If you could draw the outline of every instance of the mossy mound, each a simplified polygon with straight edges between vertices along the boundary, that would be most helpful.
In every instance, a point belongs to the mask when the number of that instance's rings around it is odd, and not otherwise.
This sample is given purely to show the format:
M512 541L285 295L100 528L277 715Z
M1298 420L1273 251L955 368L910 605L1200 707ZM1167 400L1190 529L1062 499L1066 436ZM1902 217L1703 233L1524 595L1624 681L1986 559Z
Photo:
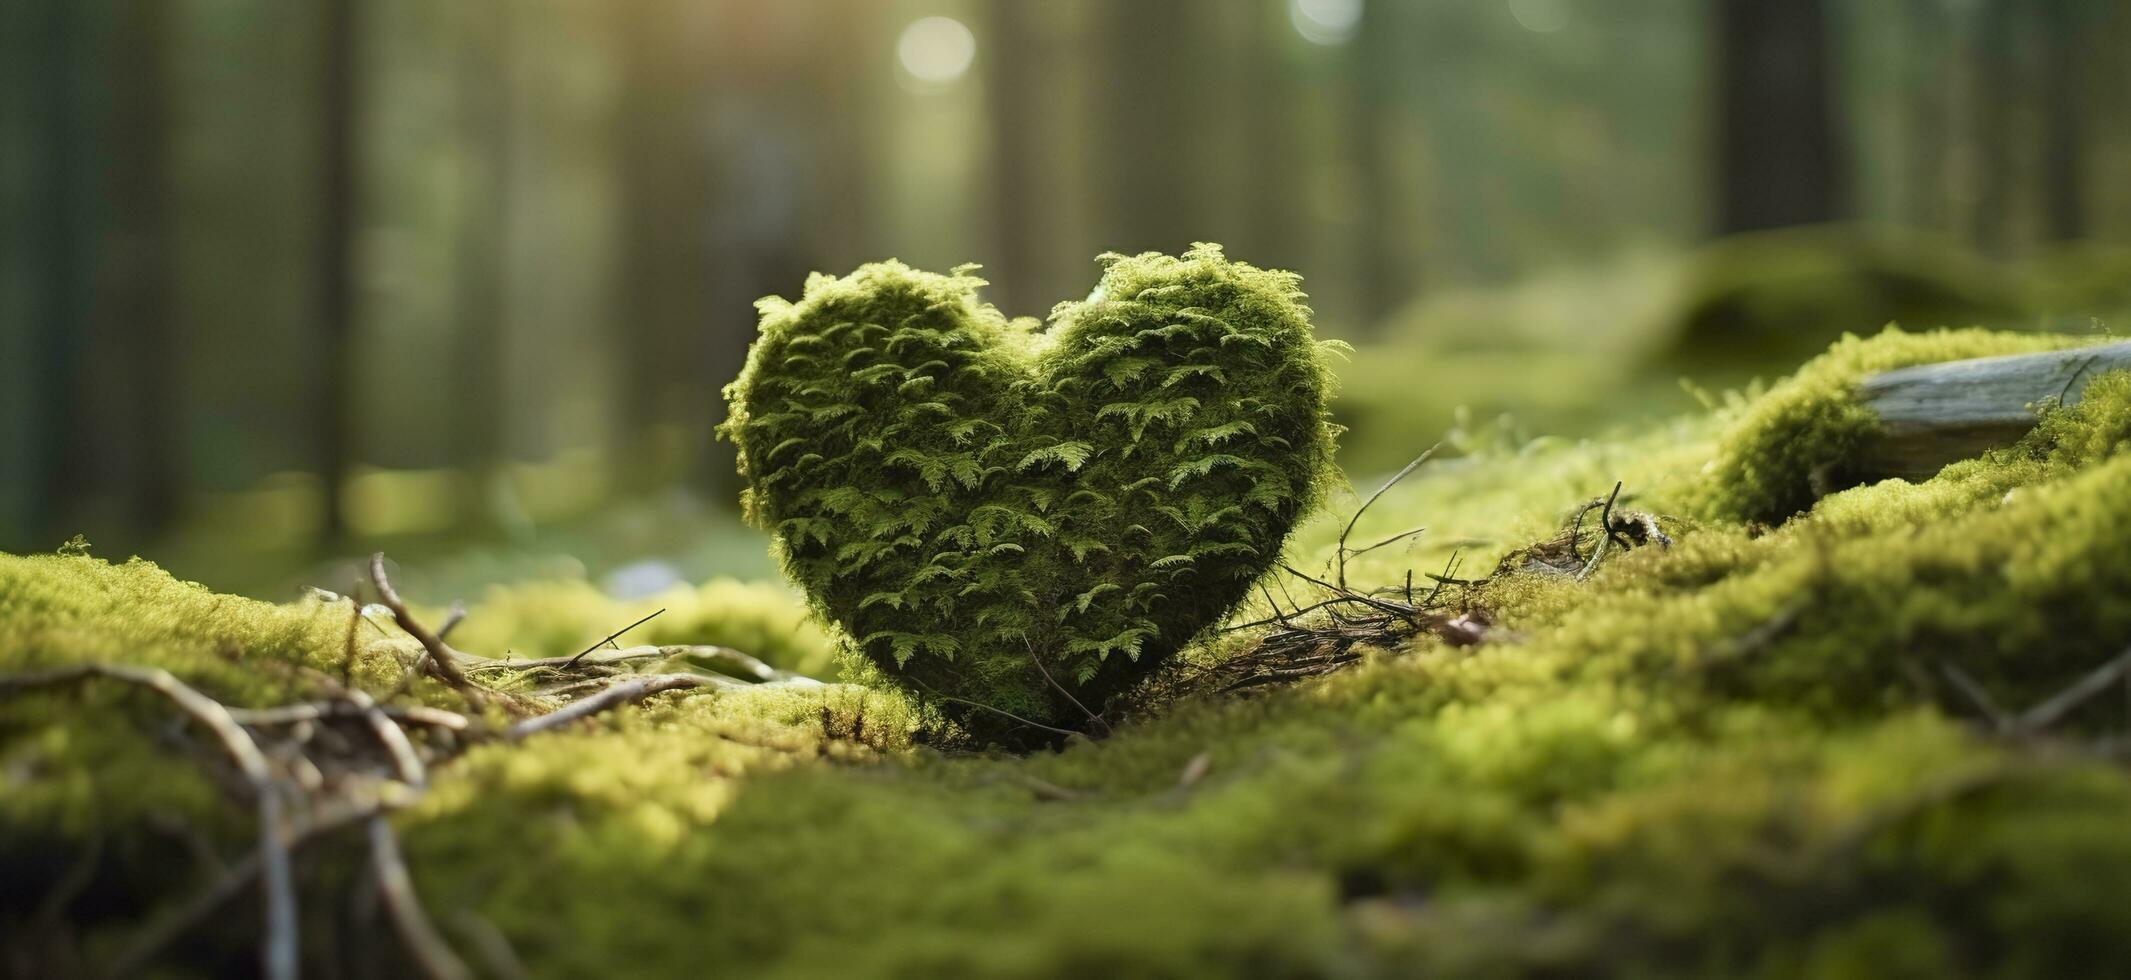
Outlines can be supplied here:
M1672 331L1676 341L1670 358L1688 367L1765 362L1771 357L1797 358L1846 333L1873 330L1888 323L1969 325L2016 323L2031 304L2024 278L1977 256L1929 239L1885 229L1828 226L1772 230L1730 237L1699 250L1692 258Z
M1619 553L1585 577L1513 572L1465 590L1459 601L1493 612L1494 640L1468 649L1426 641L1261 697L1190 699L1104 739L1028 756L945 755L924 746L928 721L893 694L856 688L728 690L669 700L520 743L481 745L436 772L430 795L396 820L422 898L463 953L506 948L536 976L855 975L1731 976L2120 976L2131 970L2131 916L2116 884L2131 875L2121 698L2100 698L2039 721L2034 709L2131 646L2131 375L2096 378L2078 406L2050 411L2025 442L1916 483L1889 481L1812 500L1771 529L1723 513L1742 469L1706 464L1743 454L1756 417L1791 418L1778 389L1731 412L1623 443L1540 446L1423 472L1383 502L1383 520L1497 534L1497 552L1550 531L1589 493L1626 477L1636 506L1683 517L1674 544ZM11 884L0 917L10 953L81 950L92 962L192 884L151 846L175 824L229 853L247 838L242 796L188 774L199 765L148 698L109 692L0 701L0 862ZM141 566L40 557L0 561L0 672L79 656L155 660L230 700L289 694L255 687L277 659L333 669L345 639L346 606L317 611L216 599ZM167 959L176 974L243 968L254 919L239 907ZM306 878L306 955L335 962L360 936L334 924L347 894L322 873ZM2016 342L1964 334L1838 347L1840 362L1923 343L1949 356ZM1349 572L1388 583L1413 557L1374 553ZM88 823L36 802L65 791ZM263 647L223 657L217 645L236 637ZM1312 526L1297 547L1329 547L1329 532ZM368 940L391 972L395 944Z
M1290 529L1320 498L1332 472L1333 433L1325 413L1330 381L1295 275L1228 261L1217 246L1201 244L1184 255L1105 256L1103 277L1088 301L1059 304L1047 332L981 302L974 276L928 274L891 261L866 265L847 277L813 276L798 302L764 299L761 334L729 395L732 415L722 431L738 445L750 516L776 535L783 567L857 654L915 693L994 730L1000 718L1082 725L1230 610L1278 557Z
M1812 504L1817 486L1840 487L1852 482L1843 471L1846 460L1877 432L1877 418L1857 400L1856 385L1872 374L1909 366L1963 359L2063 349L2099 342L2107 338L1965 329L1908 333L1891 326L1868 340L1849 334L1760 397L1735 400L1723 417L1730 427L1702 485L1704 493L1693 509L1719 519L1778 523Z

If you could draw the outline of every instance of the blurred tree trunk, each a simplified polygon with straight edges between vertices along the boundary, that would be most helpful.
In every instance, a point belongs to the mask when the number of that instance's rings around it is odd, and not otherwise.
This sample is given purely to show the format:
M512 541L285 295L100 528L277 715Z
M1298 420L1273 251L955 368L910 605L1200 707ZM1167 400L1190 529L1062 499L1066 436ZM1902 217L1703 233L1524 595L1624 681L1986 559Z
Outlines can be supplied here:
M1246 160L1246 243L1252 262L1275 268L1299 270L1307 263L1310 241L1307 210L1304 206L1304 163L1298 123L1298 102L1293 55L1294 37L1284 3L1256 3L1260 15L1251 26L1251 51L1243 84L1251 110L1251 119L1259 133Z
M819 267L819 242L808 230L820 226L831 236L847 226L854 239L865 232L860 214L816 213L815 190L835 184L812 167L810 138L837 125L858 125L859 119L824 119L825 102L801 74L820 59L857 56L847 45L870 4L818 6L726 3L715 5L720 16L710 25L722 36L728 57L707 62L713 70L689 131L710 148L704 176L710 203L700 219L709 243L705 265L687 270L707 288L705 321L695 328L687 362L693 380L685 404L693 453L687 477L692 484L714 491L721 502L735 502L740 485L730 444L713 441L708 428L725 418L722 386L736 376L759 322L751 304L769 294L796 298L807 274ZM863 156L832 162L832 172L863 170ZM802 18L804 30L794 29L790 18Z
M1370 332L1414 287L1402 244L1398 223L1392 220L1399 198L1396 167L1388 156L1383 136L1393 99L1399 58L1401 21L1393 5L1379 2L1366 5L1349 61L1354 97L1351 124L1356 169L1359 308L1362 327Z
M1901 167L1905 176L1900 214L1916 227L1946 231L1949 159L1954 147L1948 137L1949 94L1947 56L1953 29L1943 0L1910 0L1904 6L1902 20L1907 24L1902 78L1908 90L1904 115L1905 129Z
M353 369L357 246L356 187L359 69L357 8L363 0L325 0L320 36L317 252L314 289L318 352L311 369L317 372L312 419L315 468L324 485L322 531L329 541L340 541L346 537L344 495L353 455L355 377Z
M1039 237L1047 231L1038 227L1035 214L1038 185L1039 138L1043 131L1037 63L1029 6L1014 1L989 4L989 27L983 59L986 70L986 94L990 129L995 271L990 270L998 305L1014 316L1041 312L1044 304L1036 290L1042 278Z
M817 175L810 199L815 204L810 218L807 250L815 267L824 271L842 271L879 257L869 251L877 240L873 217L873 182L877 169L877 148L883 139L878 129L880 81L889 75L887 28L880 13L884 8L874 0L840 0L825 7L827 22L815 26L821 42L814 46L806 70L814 88L809 97L824 122L814 128L813 167ZM788 292L800 284L790 283L777 287Z
M1833 110L1830 40L1823 0L1715 0L1713 60L1717 191L1715 226L1720 234L1834 220L1846 216L1846 155L1838 139Z
M111 165L108 182L113 225L99 273L99 336L112 344L108 354L126 370L122 402L127 464L124 468L125 517L136 534L151 535L164 529L175 517L183 490L185 473L181 361L174 304L170 131L173 87L171 5L155 0L127 3L113 22L112 52Z
M1975 58L1974 87L1971 97L1975 119L1976 162L1975 207L1972 219L1972 235L1979 248L2002 252L2010 243L2014 203L2018 144L2014 132L2014 106L2019 84L2018 4L2012 0L1981 0L1981 10L1971 57Z
M716 389L728 378L699 376L690 350L713 321L706 279L713 262L710 239L712 158L705 131L710 78L699 44L703 37L692 3L669 0L632 0L620 7L621 36L620 67L625 97L617 119L621 198L619 268L622 413L616 447L622 451L621 484L639 492L670 476L654 457L655 438L666 425L685 421L691 432L690 447L708 438L707 419L689 417L677 400L694 387Z
M1175 254L1206 233L1202 227L1203 171L1217 162L1201 156L1209 142L1198 129L1212 114L1204 110L1214 93L1204 91L1211 75L1192 59L1199 3L1181 1L1111 0L1103 9L1098 32L1108 59L1099 77L1100 97L1097 138L1088 141L1108 214L1106 224L1118 237L1104 248L1128 254L1154 249Z
M2084 179L2083 171L2085 90L2083 74L2087 63L2086 6L2081 0L2056 0L2038 5L2044 39L2041 88L2043 133L2041 140L2044 232L2050 240L2078 239L2086 234Z
M454 363L455 455L469 471L461 507L476 527L493 530L499 521L492 490L507 458L505 416L507 401L503 361L509 318L509 261L511 199L515 186L512 69L515 44L513 4L469 4L461 8L464 43L458 65L459 108L465 161L461 183L467 205L460 219L456 262Z
M42 418L32 425L32 472L37 483L28 505L29 525L46 538L62 538L79 530L80 502L92 489L88 455L99 444L80 405L85 395L83 343L88 325L86 268L93 237L83 184L91 157L86 119L86 77L95 67L86 62L86 12L70 0L44 0L34 12L38 57L29 74L36 88L34 129L40 145L30 186L37 257L27 278L35 295L31 305L31 328L38 338L33 377L43 382L31 403Z

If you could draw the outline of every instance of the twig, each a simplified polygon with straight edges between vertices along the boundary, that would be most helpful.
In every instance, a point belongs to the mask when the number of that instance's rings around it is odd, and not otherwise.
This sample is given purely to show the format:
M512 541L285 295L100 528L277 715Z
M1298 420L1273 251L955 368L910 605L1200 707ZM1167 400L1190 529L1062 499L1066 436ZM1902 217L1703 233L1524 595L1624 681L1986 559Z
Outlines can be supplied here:
M1371 545L1358 549L1348 552L1348 557L1356 557L1425 532L1427 527L1416 527L1412 529L1390 537Z
M1178 788L1188 788L1203 778L1210 769L1213 757L1211 750L1204 750L1193 756L1179 774Z
M137 974L145 964L177 937L209 917L243 893L260 874L262 866L259 853L255 852L233 864L180 910L151 924L113 960L106 972L113 977ZM381 800L371 804L344 809L296 828L289 837L288 848L292 852L329 833L365 820L392 807L391 803Z
M302 703L263 709L229 708L229 714L241 724L251 726L284 725L319 721L327 718L359 715L366 711L346 701ZM465 731L470 727L471 721L462 714L420 705L378 705L376 709L394 721L454 731Z
M1575 581L1582 582L1596 569L1607 551L1607 546L1615 541L1615 533L1611 528L1610 517L1613 505L1622 487L1622 483L1618 481L1605 502L1600 521L1603 534L1599 540L1590 559L1576 574Z
M644 646L620 650L598 657L587 657L584 653L568 656L515 660L487 660L468 666L469 672L494 670L533 670L547 668L563 669L581 663L586 666L600 666L627 663L640 660L665 658L674 655L668 651L679 648Z
M1624 481L1618 481L1607 497L1601 513L1601 530L1618 545L1624 548L1632 547L1632 542L1621 536L1614 527L1611 517L1615 503L1624 485Z
M1066 688L1057 682L1035 650L1031 641L1024 635L1024 643L1034 664L1047 682L1055 689L1083 712L1093 724L1102 728L1105 732L1109 731L1108 722L1091 710Z
M1081 793L1025 773L1020 773L1015 777L1039 799L1054 802L1074 802L1084 797Z
M907 678L935 699L965 705L994 713L1028 726L1070 738L1084 735L1081 733L1055 727L1031 720L1003 709L976 701L941 694L926 684L913 678Z
M1972 677L1958 666L1949 662L1940 662L1938 666L1942 675L1982 713L1996 731L2003 732L2010 730L2011 720L2000 708L1990 694Z
M2038 733L2053 725L2074 709L2107 690L2120 679L2131 675L2131 649L2127 649L2071 686L2041 704L2022 713L2014 722L2013 730L2018 734L2029 735Z
M364 691L349 688L340 695L362 714L380 744L392 759L401 782L411 788L418 791L427 787L427 770L406 734Z
M652 695L673 690L706 686L716 683L715 679L698 674L657 674L638 678L610 686L596 694L577 701L550 713L518 721L505 730L504 738L514 741L594 715L614 707L639 701Z
M373 585L403 631L417 640L424 649L426 656L422 664L455 690L477 709L486 706L487 698L482 689L467 678L459 666L453 652L440 638L425 627L411 614L392 586L386 572L384 554L380 552L373 554L370 567Z
M250 734L234 720L224 706L182 682L165 670L102 664L89 664L36 674L0 679L0 697L34 689L72 684L98 676L149 688L171 700L185 713L212 732L255 792L259 827L257 857L263 873L265 925L261 954L263 974L275 980L292 980L297 974L297 906L288 852L282 838L280 798L265 757Z
M399 849L396 836L387 817L379 813L368 821L368 836L371 847L372 866L380 896L404 945L423 975L432 980L471 980L471 972L437 931L423 909Z
M340 667L340 682L344 687L353 685L352 675L356 653L356 638L363 620L361 599L352 592L349 597L351 615L346 636L344 640L342 661Z
M577 662L587 655L612 642L620 636L667 611L664 607L614 632L581 651L561 664L561 669L567 670L575 666Z
M1304 573L1287 564L1283 563L1282 567L1292 575L1339 593L1338 601L1350 602L1367 606L1396 616L1407 617L1418 611L1365 594L1353 592L1345 588Z
M1261 580L1259 587L1273 614L1270 621L1278 622L1283 624L1287 622L1286 614L1278 602L1272 596L1270 591Z
M492 922L469 909L461 908L452 913L453 924L471 943L490 974L503 980L525 980L531 975L506 936Z
M468 610L464 603L455 601L449 608L443 621L436 631L437 636L440 641L447 640L452 631L463 622L467 615Z
M818 679L774 667L750 654L717 645L700 644L633 647L598 656L580 654L570 657L558 657L518 660L487 660L469 666L469 672L496 670L568 669L574 660L582 666L604 666L647 660L681 657L715 661L723 672L762 683L822 684Z
M1602 506L1603 502L1600 498L1594 498L1580 506L1569 525L1568 546L1572 558L1582 564L1583 559L1578 546L1582 522L1589 511Z
M1376 490L1360 505L1340 533L1337 544L1338 569L1336 574L1340 589L1345 590L1345 560L1349 553L1346 542L1358 520L1382 495L1409 475L1433 455L1440 443L1422 452Z

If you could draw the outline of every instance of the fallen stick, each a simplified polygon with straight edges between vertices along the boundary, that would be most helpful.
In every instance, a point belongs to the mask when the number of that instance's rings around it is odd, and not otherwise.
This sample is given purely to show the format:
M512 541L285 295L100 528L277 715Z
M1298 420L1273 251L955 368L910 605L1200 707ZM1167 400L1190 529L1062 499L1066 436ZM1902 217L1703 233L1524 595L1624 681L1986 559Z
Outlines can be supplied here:
M2110 370L2131 369L2131 341L2065 350L1921 365L1884 372L1865 379L1858 387L1859 402L1880 418L1882 431L1847 462L1848 475L1865 482L1894 477L1912 480L1928 479L1947 464L2014 443L2036 425L2035 407L2047 403L2076 405L2089 381Z
M691 674L662 674L645 676L608 687L596 694L574 702L551 713L521 720L511 725L504 733L506 740L517 741L531 735L550 730L624 704L632 704L655 694L674 690L715 685L717 680L708 676Z
M460 666L456 652L450 649L439 636L422 625L410 612L392 585L386 572L384 553L373 554L370 564L371 580L380 598L392 613L398 626L417 641L426 651L418 667L433 674L455 690L477 711L487 704L487 695L481 687L469 681ZM457 619L453 617L451 624L456 625Z

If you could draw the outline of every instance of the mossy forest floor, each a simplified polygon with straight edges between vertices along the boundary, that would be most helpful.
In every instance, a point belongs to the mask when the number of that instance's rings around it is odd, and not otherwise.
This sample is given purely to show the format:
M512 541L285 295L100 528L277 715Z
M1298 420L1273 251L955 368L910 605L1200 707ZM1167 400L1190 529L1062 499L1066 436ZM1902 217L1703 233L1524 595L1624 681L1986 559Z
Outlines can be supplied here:
M1847 391L1863 373L1906 364L2079 343L2065 338L1941 331L1844 342L1788 380L1657 431L1428 463L1369 510L1355 540L1430 530L1348 562L1356 587L1398 587L1465 556L1436 609L1483 633L1447 643L1437 631L1241 690L1191 683L1255 648L1272 626L1211 634L1176 674L1091 737L1020 755L969 744L946 721L884 688L796 682L781 671L834 676L831 642L780 587L723 582L623 604L581 585L507 586L476 602L448 640L461 651L517 659L563 656L660 607L624 644L727 645L779 671L676 691L513 740L508 727L630 676L732 669L701 649L619 659L609 650L569 669L467 665L495 694L481 711L436 676L402 683L423 650L390 617L326 595L283 606L215 594L140 563L77 555L0 556L1 964L19 976L91 975L134 956L173 976L256 972L268 915L257 884L258 795L217 736L151 689L109 676L27 685L86 662L156 668L233 709L326 705L314 720L238 711L282 806L301 962L314 975L673 976L1530 975L2131 976L2131 781L2124 657L2131 622L2131 376L2105 376L2018 445L1913 484L1895 480L1814 499L1807 478L1872 434ZM1664 535L1626 535L1597 561L1597 511L1574 538L1561 529L1618 481L1617 521L1645 514ZM350 689L385 703L425 772L413 788L364 715L337 707ZM1298 570L1324 568L1353 501L1304 528L1289 550ZM1314 602L1307 583L1287 575L1269 591L1283 607ZM410 595L416 620L441 625L446 612Z

